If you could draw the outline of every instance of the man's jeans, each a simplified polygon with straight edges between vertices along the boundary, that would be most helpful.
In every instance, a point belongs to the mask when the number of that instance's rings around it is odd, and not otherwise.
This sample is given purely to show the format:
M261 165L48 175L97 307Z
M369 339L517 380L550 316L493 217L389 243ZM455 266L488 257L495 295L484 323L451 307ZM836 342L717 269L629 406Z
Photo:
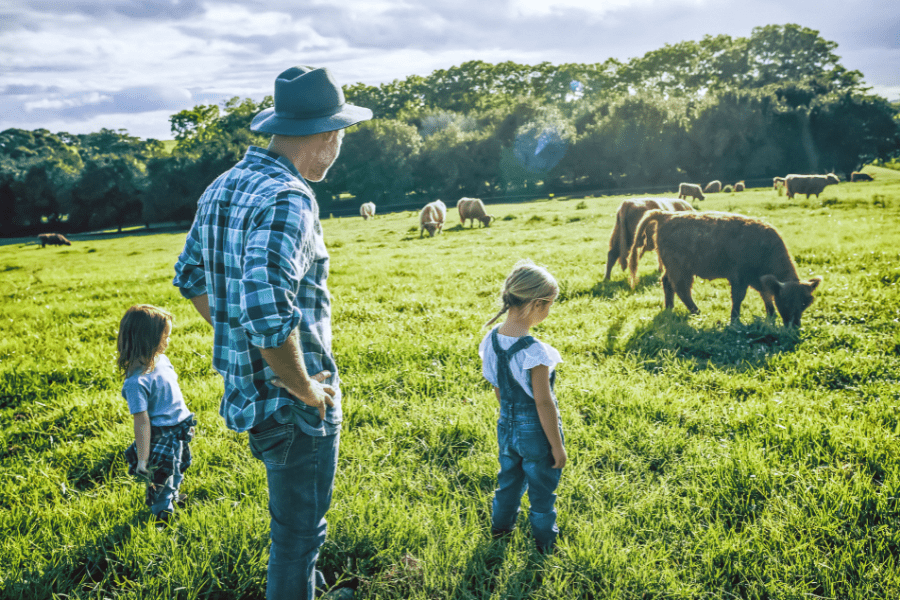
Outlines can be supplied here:
M311 600L315 597L316 575L315 566L319 550L325 539L327 527L325 516L331 502L337 463L340 434L318 437L307 435L292 423L282 424L270 417L250 432L249 441L252 454L265 463L268 477L271 544L267 578L267 600L288 599Z

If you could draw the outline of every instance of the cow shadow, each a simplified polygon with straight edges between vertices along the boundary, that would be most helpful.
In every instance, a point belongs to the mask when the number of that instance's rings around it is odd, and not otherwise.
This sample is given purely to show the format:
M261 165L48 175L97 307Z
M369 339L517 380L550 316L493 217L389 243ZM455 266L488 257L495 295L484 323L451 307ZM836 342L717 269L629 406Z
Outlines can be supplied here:
M802 339L800 329L782 327L779 320L757 316L740 324L732 324L719 321L712 325L700 327L693 316L681 310L665 309L659 313L650 321L638 325L625 342L622 351L644 358L645 368L656 371L669 356L695 360L699 368L718 367L758 368L764 366L772 356L793 352Z
M648 273L641 276L633 291L627 278L623 279L600 280L591 287L583 288L577 288L563 284L559 292L558 301L564 301L586 297L590 297L609 300L623 293L629 293L660 284L660 273Z

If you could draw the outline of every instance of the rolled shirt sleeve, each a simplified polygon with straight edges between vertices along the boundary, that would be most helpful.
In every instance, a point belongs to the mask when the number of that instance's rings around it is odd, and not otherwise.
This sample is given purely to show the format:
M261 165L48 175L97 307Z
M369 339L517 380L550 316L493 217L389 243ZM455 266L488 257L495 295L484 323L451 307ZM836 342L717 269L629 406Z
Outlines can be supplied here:
M184 248L175 265L176 274L173 283L184 297L188 299L207 294L207 284L202 249L200 242L198 221L195 220L187 237Z
M239 290L241 306L240 324L244 329L251 344L260 348L280 347L301 321L302 315L295 302L304 275L314 260L314 212L307 197L293 191L286 191L279 194L273 203L260 208L253 216L251 230L247 238Z

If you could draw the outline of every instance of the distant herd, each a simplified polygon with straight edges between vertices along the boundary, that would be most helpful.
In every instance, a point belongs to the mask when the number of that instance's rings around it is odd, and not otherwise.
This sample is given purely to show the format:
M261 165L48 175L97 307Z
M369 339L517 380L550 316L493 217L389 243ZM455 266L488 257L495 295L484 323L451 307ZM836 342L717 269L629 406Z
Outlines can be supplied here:
M801 281L794 263L782 238L775 228L758 219L737 214L711 211L697 212L685 199L705 200L705 194L745 190L744 181L724 186L718 179L701 188L700 184L680 183L678 199L652 198L627 199L620 204L609 243L605 279L609 282L614 265L618 263L628 274L631 287L636 286L638 261L648 250L657 252L666 309L673 309L676 294L693 315L700 312L690 295L694 278L729 280L731 288L731 322L739 322L740 308L749 287L761 294L769 318L778 312L785 326L799 326L802 314L814 301L813 293L822 281L821 276ZM773 178L773 190L783 187L789 199L798 194L819 196L826 186L840 183L838 177L830 172L826 175L791 175ZM419 211L420 237L426 232L432 237L442 232L448 208L441 200L434 200ZM456 205L462 226L474 226L475 220L487 228L494 220L480 198L461 198ZM72 244L60 233L44 233L37 236L41 247ZM360 205L360 215L366 220L375 217L375 203L368 202ZM850 182L872 181L873 177L865 173L852 172Z

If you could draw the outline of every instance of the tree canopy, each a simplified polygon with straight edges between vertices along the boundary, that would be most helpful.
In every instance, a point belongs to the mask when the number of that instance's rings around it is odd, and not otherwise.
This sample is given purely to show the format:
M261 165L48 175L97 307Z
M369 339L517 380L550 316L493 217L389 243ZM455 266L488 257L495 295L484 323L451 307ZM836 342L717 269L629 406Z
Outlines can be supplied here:
M477 194L482 197L673 184L678 181L735 180L803 172L835 171L846 176L873 160L889 161L900 156L899 109L861 85L862 73L845 69L836 53L837 44L798 24L755 27L749 37L713 36L667 45L625 62L610 59L594 64L525 64L476 61L375 86L356 84L344 88L348 102L371 108L376 118L348 130L340 159L316 189L322 209L354 208L366 201L395 206ZM205 186L239 160L249 145L266 145L267 139L248 130L252 116L274 104L269 96L259 102L235 97L219 105L199 105L170 117L175 148L168 154L160 141L136 139L123 130L78 135L10 129L0 133L0 233L6 235L49 228L75 230L138 223L190 220Z

